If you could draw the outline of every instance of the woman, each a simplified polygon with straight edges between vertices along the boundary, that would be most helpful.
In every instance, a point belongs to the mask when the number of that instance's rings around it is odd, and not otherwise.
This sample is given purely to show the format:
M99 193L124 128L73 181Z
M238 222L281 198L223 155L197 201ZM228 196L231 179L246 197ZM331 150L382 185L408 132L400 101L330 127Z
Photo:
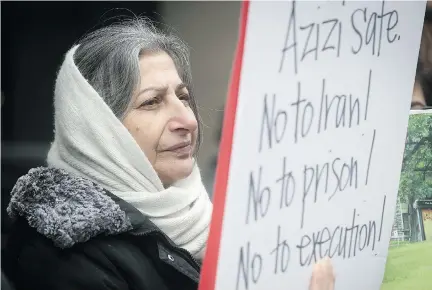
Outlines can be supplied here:
M11 235L8 250L8 274L16 284L17 289L90 289L94 290L103 289L196 289L199 281L200 265L204 256L212 209L212 205L202 184L199 170L193 157L198 148L200 137L200 127L197 121L197 108L193 94L187 46L179 38L161 33L143 18L99 29L87 36L68 52L58 74L55 89L55 137L48 155L48 168L35 168L18 180L13 190L7 213L16 220L15 230ZM311 289L324 289L333 283L333 273L327 260L317 266L311 284Z

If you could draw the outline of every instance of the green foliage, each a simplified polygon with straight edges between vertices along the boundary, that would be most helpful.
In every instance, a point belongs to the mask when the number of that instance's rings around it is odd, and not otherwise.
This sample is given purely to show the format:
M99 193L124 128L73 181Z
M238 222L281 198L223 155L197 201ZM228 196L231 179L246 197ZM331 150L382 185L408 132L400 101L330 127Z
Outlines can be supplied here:
M402 202L412 202L416 199L432 197L432 114L416 114L410 116L406 141L406 145L400 181L399 196Z

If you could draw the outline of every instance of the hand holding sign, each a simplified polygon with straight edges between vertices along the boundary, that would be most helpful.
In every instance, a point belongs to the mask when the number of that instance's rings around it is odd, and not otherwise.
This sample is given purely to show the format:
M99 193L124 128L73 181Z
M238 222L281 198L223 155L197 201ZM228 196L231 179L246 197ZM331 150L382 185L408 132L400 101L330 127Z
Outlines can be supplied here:
M335 290L378 290L382 280L394 214L408 115L425 7L425 2L347 1L286 1L282 2L246 2L243 7L243 18L239 48L226 114L216 181L213 221L202 276L201 289L234 289L238 290L273 289L306 289L318 284L311 283L312 265L326 257L330 257L337 273ZM312 281L320 280L314 275Z
M335 279L332 266L329 258L325 258L314 265L314 266L310 283L309 290L334 290Z

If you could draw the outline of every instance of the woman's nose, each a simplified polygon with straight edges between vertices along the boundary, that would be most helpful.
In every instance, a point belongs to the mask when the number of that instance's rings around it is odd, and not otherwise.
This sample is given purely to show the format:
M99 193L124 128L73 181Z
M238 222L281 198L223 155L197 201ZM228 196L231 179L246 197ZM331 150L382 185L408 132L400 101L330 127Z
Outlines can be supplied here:
M177 101L172 110L173 114L171 119L168 125L170 130L172 131L185 130L189 132L192 132L196 130L198 126L197 120L191 108L185 105L185 103L177 98Z

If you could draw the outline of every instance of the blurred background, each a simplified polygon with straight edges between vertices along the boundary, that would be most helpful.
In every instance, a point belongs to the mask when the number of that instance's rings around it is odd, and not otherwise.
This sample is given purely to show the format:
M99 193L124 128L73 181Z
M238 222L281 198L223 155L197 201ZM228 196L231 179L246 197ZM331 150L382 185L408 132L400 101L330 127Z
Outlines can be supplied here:
M237 39L240 10L240 2L195 2L161 2L127 1L95 2L8 2L1 2L1 152L2 240L9 230L9 221L5 210L9 199L9 194L17 179L32 167L44 165L46 156L53 136L53 92L56 73L67 50L84 34L113 21L112 17L119 16L145 15L156 21L172 27L191 47L191 63L199 109L203 122L204 138L198 159L205 184L211 197L225 101ZM426 12L415 88L413 95L413 106L421 108L431 105L432 38L431 9ZM432 7L430 0L427 7Z

